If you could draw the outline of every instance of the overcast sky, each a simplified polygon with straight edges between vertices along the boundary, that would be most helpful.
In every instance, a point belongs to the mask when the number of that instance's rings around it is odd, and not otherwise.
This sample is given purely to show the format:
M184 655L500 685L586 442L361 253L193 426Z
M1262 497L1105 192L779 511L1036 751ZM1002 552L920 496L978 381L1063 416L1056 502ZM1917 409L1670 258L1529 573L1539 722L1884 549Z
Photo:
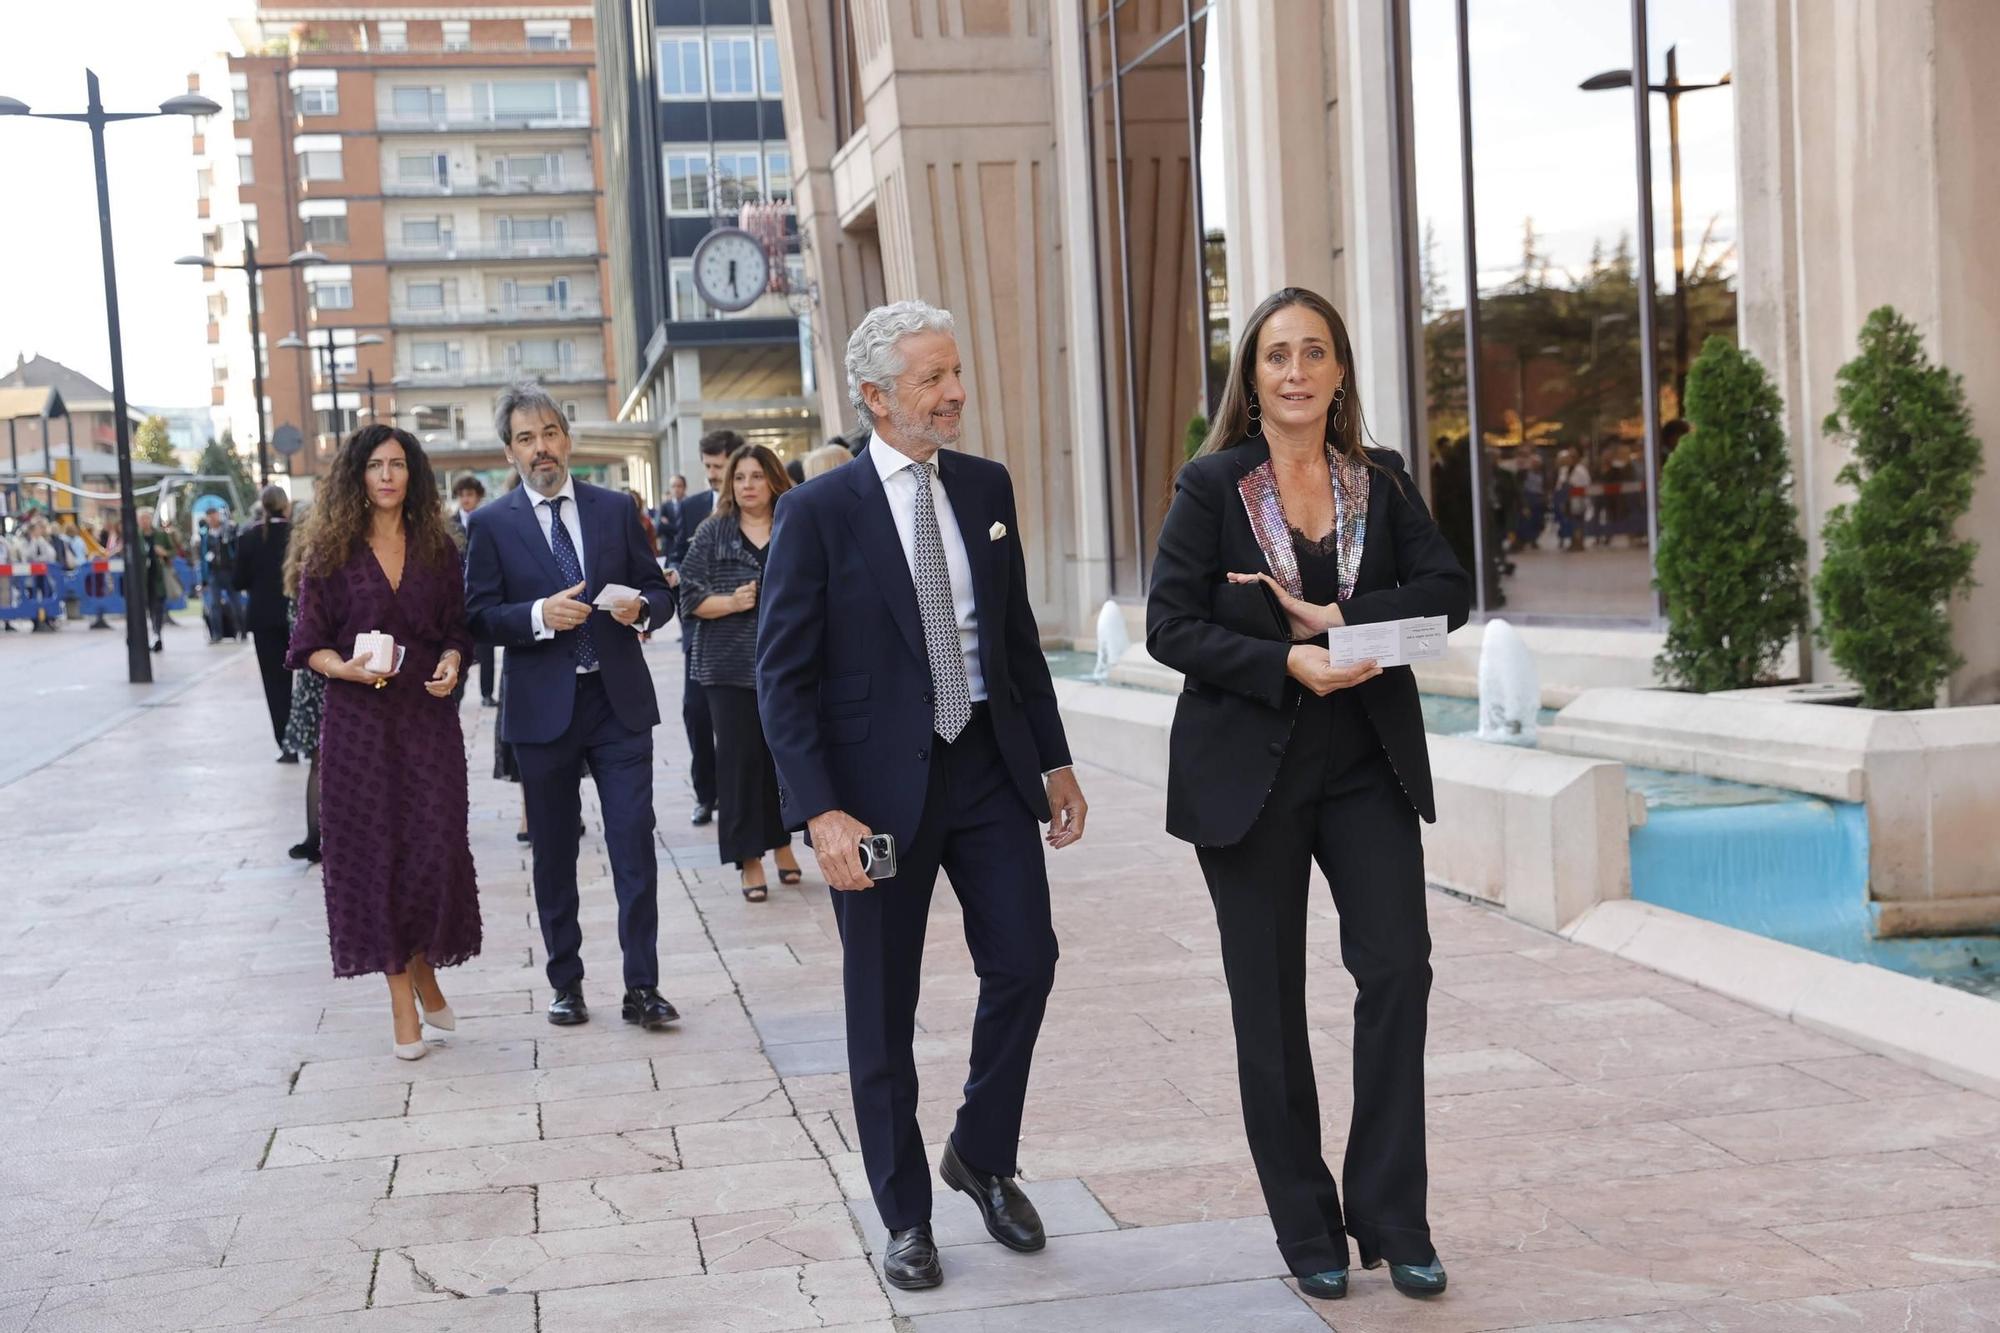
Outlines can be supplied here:
M110 364L89 133L81 124L0 117L0 158L7 166L8 196L0 210L0 357L11 371L17 353L48 355L110 386ZM199 269L173 267L175 257L200 250L189 120L174 117L115 124L106 133L128 394L134 404L207 407L211 374ZM186 77L232 42L227 16L249 10L243 0L58 0L0 5L0 92L44 111L80 111L85 104L84 70L97 70L108 110L145 110L186 89ZM203 90L226 108L218 128L227 135L227 91Z

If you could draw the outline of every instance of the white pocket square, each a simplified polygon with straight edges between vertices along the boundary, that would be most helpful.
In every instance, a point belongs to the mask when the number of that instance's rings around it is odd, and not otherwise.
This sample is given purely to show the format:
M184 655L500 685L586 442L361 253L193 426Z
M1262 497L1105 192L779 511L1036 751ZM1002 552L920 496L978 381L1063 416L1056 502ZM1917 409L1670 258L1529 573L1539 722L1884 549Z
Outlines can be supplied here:
M995 521L989 529L989 540L997 541L1005 537L1008 531L1004 522Z

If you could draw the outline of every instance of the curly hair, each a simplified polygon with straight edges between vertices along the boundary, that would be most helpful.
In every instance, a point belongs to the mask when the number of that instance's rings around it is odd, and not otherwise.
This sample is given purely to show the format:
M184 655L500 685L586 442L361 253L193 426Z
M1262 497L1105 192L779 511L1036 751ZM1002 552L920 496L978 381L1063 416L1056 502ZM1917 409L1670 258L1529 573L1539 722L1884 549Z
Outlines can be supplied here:
M374 511L364 479L369 458L379 446L392 441L403 449L408 465L408 486L401 511L411 556L430 568L441 568L457 556L443 516L443 501L432 465L416 438L408 432L388 425L372 424L356 430L343 443L316 492L312 522L292 534L291 547L299 551L299 566L303 576L324 576L343 567L365 542Z

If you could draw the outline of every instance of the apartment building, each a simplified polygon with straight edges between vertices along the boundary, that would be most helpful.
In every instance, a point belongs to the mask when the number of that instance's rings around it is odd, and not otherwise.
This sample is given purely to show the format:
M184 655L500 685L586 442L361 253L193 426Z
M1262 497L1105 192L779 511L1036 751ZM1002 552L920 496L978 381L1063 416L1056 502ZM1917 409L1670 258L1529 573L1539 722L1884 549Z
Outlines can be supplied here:
M458 4L422 7L377 0L296 8L268 3L235 24L240 50L209 72L228 92L202 88L229 108L228 134L206 126L197 180L205 253L234 264L253 246L261 264L280 265L303 250L319 261L265 270L261 284L267 430L298 426L303 446L275 466L303 480L322 470L340 435L373 418L414 431L447 472L501 468L491 409L500 386L524 376L540 379L578 421L608 419L616 405L607 369L606 269L592 19L588 5ZM246 455L255 452L258 431L245 275L212 269L208 333L215 350L214 412ZM634 474L620 457L581 460L585 474L627 485Z

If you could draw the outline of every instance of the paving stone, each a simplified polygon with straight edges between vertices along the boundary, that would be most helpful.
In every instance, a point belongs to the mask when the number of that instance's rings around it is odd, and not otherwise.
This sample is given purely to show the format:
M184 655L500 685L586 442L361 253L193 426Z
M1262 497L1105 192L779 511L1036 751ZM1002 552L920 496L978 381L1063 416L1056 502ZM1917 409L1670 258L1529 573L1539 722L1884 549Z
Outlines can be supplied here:
M235 1264L368 1252L419 1244L525 1235L535 1229L535 1198L533 1185L471 1192L412 1195L287 1208L243 1215L229 1246L227 1262Z
M395 1117L281 1129L272 1141L264 1165L274 1167L366 1157L390 1157L439 1149L485 1146L534 1140L540 1136L539 1107L523 1106Z
M669 1148L642 1146L626 1136L601 1135L409 1154L398 1159L394 1191L399 1195L416 1195L591 1178L646 1171L672 1171L679 1165Z
M257 1323L284 1315L308 1315L363 1310L375 1262L373 1255L354 1255L265 1265L189 1269L80 1286L51 1288L28 1328L35 1333L103 1333L108 1329L137 1328L197 1329Z
M726 1328L732 1333L780 1333L785 1330L838 1328L874 1320L887 1321L890 1311L874 1273L863 1260L849 1259L785 1268L632 1282L544 1294L540 1301L542 1333L599 1333L606 1328L641 1327L661 1333L709 1333Z
M627 1092L649 1091L654 1087L650 1062L644 1058L559 1068L537 1069L459 1077L441 1082L425 1082L412 1087L408 1106L409 1114L416 1115L538 1103L555 1103Z
M700 1273L703 1266L691 1221L670 1221L568 1231L554 1231L465 1242L412 1245L384 1252L376 1280L375 1304L392 1305L427 1299L440 1292L456 1298L554 1290Z
M1044 1333L1059 1329L1067 1333L1154 1333L1162 1329L1255 1329L1259 1333L1323 1333L1327 1326L1286 1283L1271 1279L1103 1296L1063 1299L1007 1307L922 1315L909 1319L910 1333Z

